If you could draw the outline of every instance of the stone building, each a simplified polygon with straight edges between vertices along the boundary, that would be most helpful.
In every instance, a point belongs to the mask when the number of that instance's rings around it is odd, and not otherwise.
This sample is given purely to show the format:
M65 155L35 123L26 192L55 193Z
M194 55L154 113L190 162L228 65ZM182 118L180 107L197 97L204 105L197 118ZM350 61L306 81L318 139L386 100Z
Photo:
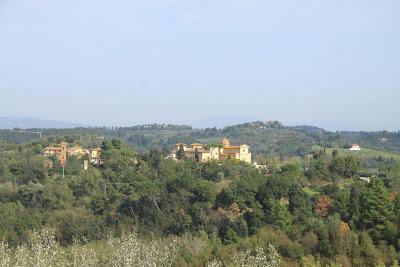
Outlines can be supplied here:
M221 146L202 145L204 144L195 143L190 145L182 144L176 144L176 154L180 149L183 153L185 158L193 159L199 162L205 162L213 160L225 160L234 159L246 162L251 164L251 154L249 151L249 146L245 144L240 145L236 146L232 146L227 138L221 140Z

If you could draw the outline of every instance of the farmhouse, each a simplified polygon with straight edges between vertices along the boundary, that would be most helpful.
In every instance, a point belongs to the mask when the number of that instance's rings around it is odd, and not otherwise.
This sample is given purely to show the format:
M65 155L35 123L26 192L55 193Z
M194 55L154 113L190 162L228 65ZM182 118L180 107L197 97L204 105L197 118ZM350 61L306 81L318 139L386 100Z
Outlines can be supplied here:
M61 146L53 146L45 147L44 150L44 155L47 156L56 156L59 160L62 166L65 166L67 158L67 143L65 142L63 142L59 145Z
M356 144L352 144L349 150L352 151L360 151L361 150L360 145Z

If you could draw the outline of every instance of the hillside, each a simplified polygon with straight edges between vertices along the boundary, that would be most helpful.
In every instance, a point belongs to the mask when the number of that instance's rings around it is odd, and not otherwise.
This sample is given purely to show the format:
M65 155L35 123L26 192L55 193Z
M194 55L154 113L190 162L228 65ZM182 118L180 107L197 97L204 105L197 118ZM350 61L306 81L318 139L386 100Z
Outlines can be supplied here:
M153 148L171 150L176 143L217 142L224 137L228 137L235 144L244 143L249 144L254 155L287 157L294 156L303 156L313 151L313 145L330 148L343 148L353 143L357 143L366 148L383 151L400 152L400 132L330 132L320 128L308 126L287 127L276 121L263 122L257 121L225 127L221 129L215 128L197 129L184 125L173 125L159 124L141 125L130 127L108 128L104 127L90 128L48 129L41 129L44 138L51 138L55 140L66 137L80 142L86 146L96 146L104 139L111 138L121 138L139 152L146 152ZM38 134L8 130L0 130L0 140L17 143L27 142L38 139ZM31 131L39 131L34 129Z
M1 243L0 261L10 263L4 266L31 266L21 264L19 260L29 261L38 257L38 249L54 256L42 258L44 266L59 266L58 262L74 262L77 257L92 261L75 266L133 266L128 264L115 265L116 260L130 259L136 263L138 252L147 263L170 258L170 266L237 266L234 261L248 262L250 256L262 259L273 251L282 264L267 265L265 262L249 266L355 266L384 266L377 263L384 262L389 266L399 258L400 162L392 157L375 159L351 156L344 148L333 156L330 149L319 146L310 147L316 151L305 168L300 162L283 160L267 161L266 168L258 169L251 164L230 160L200 163L187 159L177 161L165 158L162 151L153 148L149 153L141 153L117 139L106 140L93 133L111 135L124 132L119 129L92 129L94 143L100 141L102 164L91 163L86 171L81 168L89 156L69 155L63 168L57 156L46 155L44 148L62 137L43 138L40 142L16 143L0 142L0 236L9 246ZM292 136L299 132L276 123L268 124L251 123L227 128L206 138L211 140L220 135L230 135L237 140L246 134L258 138L263 135L290 136L289 142L295 141ZM195 138L199 131L157 125L136 128L140 133L157 138L178 138L176 132L188 138ZM89 142L88 135L73 137L77 129L52 133L68 133L67 141L70 148L78 142ZM365 173L378 174L368 183L358 178ZM382 152L389 156L397 153L374 150L364 150L374 157ZM133 129L123 129L131 134ZM304 132L300 132L306 138L310 138Z

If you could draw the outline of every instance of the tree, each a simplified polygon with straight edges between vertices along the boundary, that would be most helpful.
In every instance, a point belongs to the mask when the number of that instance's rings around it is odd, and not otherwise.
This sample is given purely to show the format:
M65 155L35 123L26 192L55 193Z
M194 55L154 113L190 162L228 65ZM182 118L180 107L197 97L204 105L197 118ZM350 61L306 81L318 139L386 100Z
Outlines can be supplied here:
M287 209L287 207L279 202L273 199L269 199L268 204L267 213L266 218L267 216L267 222L285 231L289 231L292 220L291 215Z
M394 201L395 220L396 224L397 222L398 227L400 227L400 193L397 193L396 197Z
M179 161L180 160L184 159L184 152L183 145L180 145L176 153L176 157Z
M335 212L339 213L342 219L348 221L351 219L352 214L350 206L351 206L350 198L350 194L348 190L342 189L336 189L331 195L333 200L332 207L333 212Z
M350 155L349 155L345 157L340 157L338 156L333 158L330 168L331 171L347 178L354 176L358 171L361 165L361 163L360 159L354 156Z
M241 266L256 267L276 267L280 266L281 259L279 254L273 245L269 244L266 250L261 247L256 247L254 252L249 250L235 253L232 258L232 262L228 266L232 266L236 267L238 266L243 267Z
M238 242L239 238L238 234L232 228L228 226L226 233L224 237L224 244L233 244Z
M40 224L40 221L35 221L35 218L31 216L28 212L20 202L15 203L0 203L0 220L1 238L6 241L12 246L14 246L22 241L27 241L29 232L27 232Z
M393 203L389 199L387 190L383 184L382 180L378 179L373 179L367 186L365 190L361 193L360 198L360 228L363 229L372 231L372 236L376 238L380 238L384 231L386 222L392 220L394 216L393 209Z
M317 214L322 217L326 217L329 213L332 207L332 201L329 196L325 195L323 195L318 198L316 203L314 209Z
M289 210L295 219L295 221L301 223L305 223L312 215L312 203L309 196L303 191L302 187L298 184L294 184L291 188L289 192Z
M345 176L347 177L351 177L355 175L358 171L361 165L361 163L360 159L354 156L349 155L345 157Z
M16 179L18 183L26 184L30 182L44 182L47 175L45 167L44 160L40 158L35 158L27 157L29 158L12 163L10 167L10 172L18 178Z
M196 162L200 162L200 157L197 147L195 150L195 160Z

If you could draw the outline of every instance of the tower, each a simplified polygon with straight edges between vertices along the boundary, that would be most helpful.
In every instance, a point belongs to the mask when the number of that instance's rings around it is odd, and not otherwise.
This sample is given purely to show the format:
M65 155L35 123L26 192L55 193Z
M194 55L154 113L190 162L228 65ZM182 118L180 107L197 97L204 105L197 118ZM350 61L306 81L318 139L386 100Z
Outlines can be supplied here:
M224 137L221 142L224 147L229 146L230 146L230 144L229 140L225 137Z
M65 166L67 158L67 144L66 142L62 142L61 145L61 150L59 158L60 162L62 166Z

